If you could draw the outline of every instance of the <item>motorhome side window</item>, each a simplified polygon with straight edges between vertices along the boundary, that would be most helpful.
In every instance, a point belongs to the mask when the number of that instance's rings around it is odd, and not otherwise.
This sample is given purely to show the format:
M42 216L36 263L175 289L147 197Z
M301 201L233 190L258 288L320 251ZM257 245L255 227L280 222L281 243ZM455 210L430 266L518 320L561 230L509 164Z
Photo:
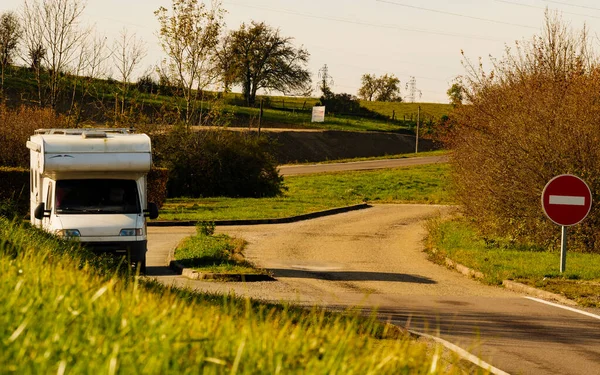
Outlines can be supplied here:
M60 180L56 181L56 191L55 212L58 214L136 214L141 213L141 210L136 182L132 180L100 179L76 179L72 180Z

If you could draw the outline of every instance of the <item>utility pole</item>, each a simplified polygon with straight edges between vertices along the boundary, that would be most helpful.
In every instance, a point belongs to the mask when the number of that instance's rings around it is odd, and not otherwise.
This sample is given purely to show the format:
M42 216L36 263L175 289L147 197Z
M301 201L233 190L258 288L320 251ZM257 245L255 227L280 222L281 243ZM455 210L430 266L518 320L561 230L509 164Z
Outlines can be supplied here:
M416 140L415 153L418 153L418 149L419 133L420 114L420 104L418 107L417 117L416 134Z

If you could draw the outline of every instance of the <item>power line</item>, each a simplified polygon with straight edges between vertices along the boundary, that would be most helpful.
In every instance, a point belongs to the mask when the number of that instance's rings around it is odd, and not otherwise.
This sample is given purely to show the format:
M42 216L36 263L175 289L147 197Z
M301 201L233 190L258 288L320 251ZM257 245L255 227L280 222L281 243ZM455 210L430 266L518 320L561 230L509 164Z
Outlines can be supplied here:
M442 14L471 19L488 22L507 25L520 27L532 29L538 29L531 26L501 21L472 16L456 13L450 12L434 9L427 8L411 5L390 1L384 0L375 0L380 2L394 5L404 7L426 11Z
M600 11L600 8L591 7L587 6L573 4L566 2L551 0L541 0L545 2L558 4L565 5L569 6L574 7L580 8L593 10Z
M234 5L254 9L263 10L278 13L293 15L309 18L346 23L364 26L403 31L422 33L440 36L464 38L470 39L490 41L503 41L503 40L495 38L448 32L413 28L406 28L395 25L378 24L335 17L321 16L313 14L299 12L282 9L276 9L252 5L236 3L227 1L223 4Z
M537 9L541 9L543 10L548 8L543 7L526 4L519 3L511 1L505 0L494 0L494 1L507 4ZM576 13L569 12L558 9L557 10L564 14L566 14L585 17L592 18L600 19L600 17L591 15Z

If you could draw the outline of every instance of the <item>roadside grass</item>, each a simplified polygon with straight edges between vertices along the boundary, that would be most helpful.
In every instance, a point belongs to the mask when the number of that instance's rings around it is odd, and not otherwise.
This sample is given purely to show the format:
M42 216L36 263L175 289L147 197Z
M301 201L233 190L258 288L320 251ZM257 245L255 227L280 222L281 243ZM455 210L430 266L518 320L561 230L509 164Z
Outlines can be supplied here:
M428 222L429 236L427 242L431 259L443 265L445 257L485 274L484 282L497 285L508 279L566 296L583 306L600 307L600 255L583 253L569 252L567 256L567 264L565 274L560 274L560 253L548 251L540 246L523 244L515 244L503 239L483 239L465 219L456 218L451 220L434 219Z
M352 158L346 159L339 159L329 160L317 162L305 162L301 163L289 164L287 165L305 165L326 164L347 163L365 161L385 160L394 159L403 159L410 158L423 157L440 156L449 155L450 152L447 150L438 150L434 151L430 151L415 153L396 154L379 156L367 157Z
M202 272L218 274L267 274L265 270L258 269L244 259L243 252L246 243L243 239L233 238L224 234L214 235L214 226L207 223L200 223L197 227L197 234L184 240L175 251L175 258L182 266Z
M285 183L288 189L282 197L268 198L169 198L161 210L159 220L181 220L202 221L281 218L366 202L373 203L410 203L451 204L452 200L448 178L450 167L446 164L435 164L381 170L326 173L285 177Z
M0 373L93 373L198 374L354 373L358 374L461 373L459 361L444 363L438 360L439 347L428 349L427 344L414 341L395 328L348 311L343 314L331 313L315 308L308 310L286 305L265 304L233 297L199 293L167 287L147 279L128 276L109 263L94 263L93 257L73 244L61 241L36 229L0 218Z

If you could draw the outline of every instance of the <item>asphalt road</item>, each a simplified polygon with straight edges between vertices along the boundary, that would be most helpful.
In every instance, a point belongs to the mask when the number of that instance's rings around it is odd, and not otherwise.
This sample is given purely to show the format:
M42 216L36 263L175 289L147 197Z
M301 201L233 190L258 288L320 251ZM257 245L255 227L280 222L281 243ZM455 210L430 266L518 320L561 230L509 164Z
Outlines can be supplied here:
M342 308L358 306L368 310L376 308L380 317L403 327L440 337L478 356L498 369L514 374L600 374L600 319L540 303L499 287L487 286L430 262L422 251L423 223L427 218L447 212L447 207L415 205L385 205L359 211L290 224L229 227L221 227L218 231L241 237L249 241L245 256L251 261L273 272L278 281L254 283L222 283L193 281L174 275L162 266L167 253L180 239L193 232L194 228L149 228L149 247L148 270L162 282L207 292L227 292L273 301L287 300L302 304ZM600 316L600 311L590 311Z
M431 156L427 157L418 157L395 159L374 160L353 162L341 163L314 164L306 165L283 165L279 167L280 174L284 176L329 172L357 170L365 170L391 168L427 164L444 163L448 161L448 156Z

